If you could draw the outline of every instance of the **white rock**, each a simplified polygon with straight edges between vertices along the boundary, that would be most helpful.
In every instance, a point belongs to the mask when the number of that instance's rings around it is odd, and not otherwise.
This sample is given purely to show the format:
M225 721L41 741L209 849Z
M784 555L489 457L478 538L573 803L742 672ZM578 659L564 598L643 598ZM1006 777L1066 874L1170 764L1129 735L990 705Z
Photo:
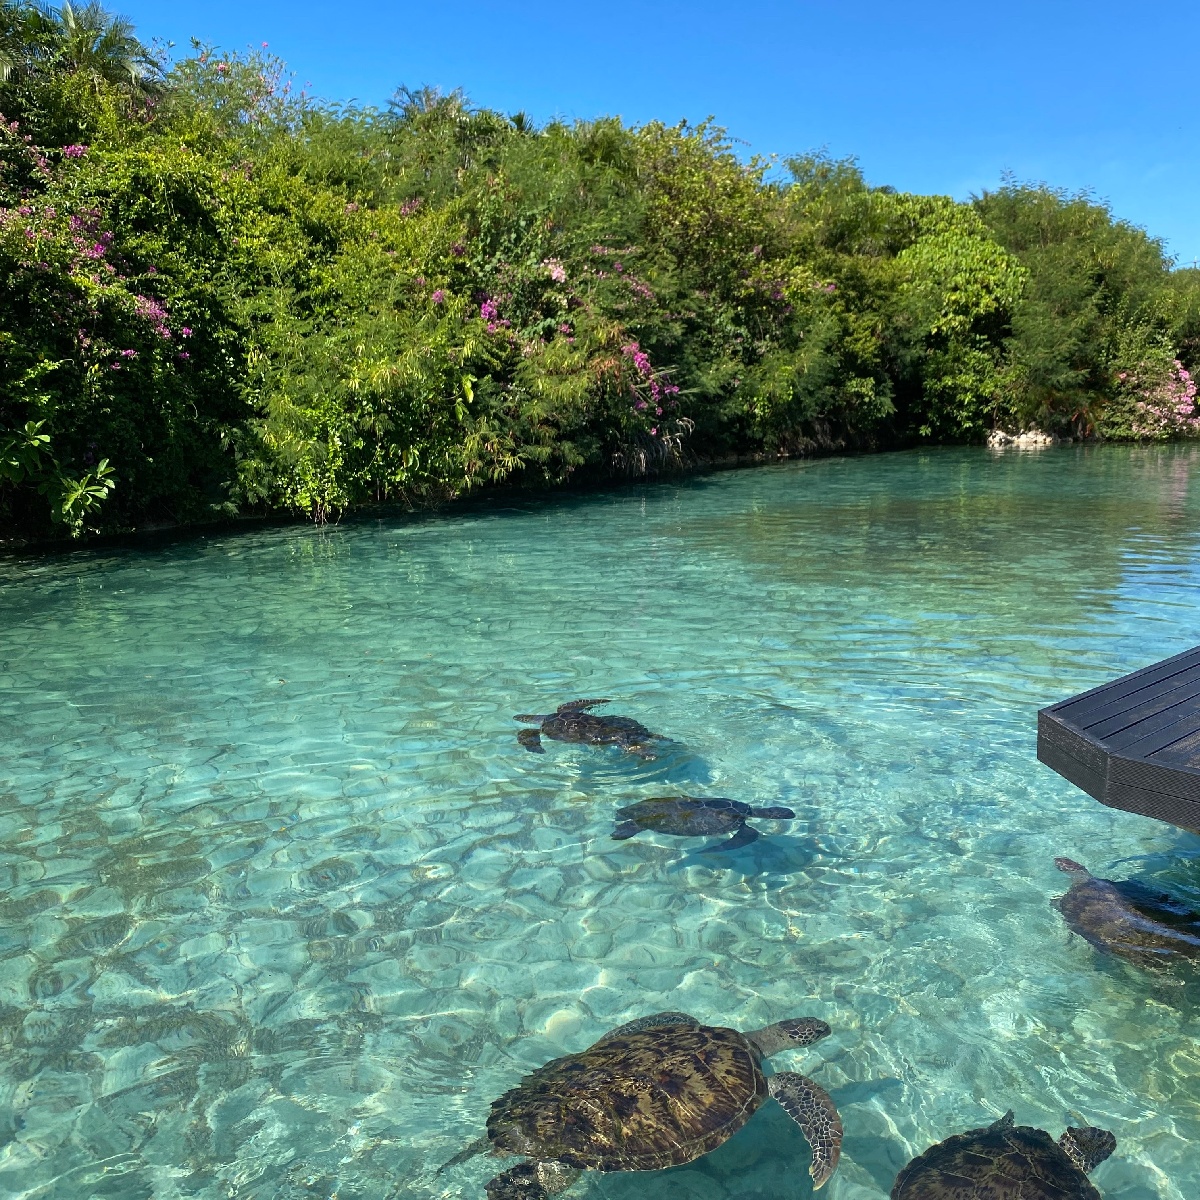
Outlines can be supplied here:
M1016 434L1011 434L998 429L988 435L987 444L990 448L999 448L1011 445L1021 448L1025 448L1055 445L1059 440L1056 436L1037 429L1032 429Z

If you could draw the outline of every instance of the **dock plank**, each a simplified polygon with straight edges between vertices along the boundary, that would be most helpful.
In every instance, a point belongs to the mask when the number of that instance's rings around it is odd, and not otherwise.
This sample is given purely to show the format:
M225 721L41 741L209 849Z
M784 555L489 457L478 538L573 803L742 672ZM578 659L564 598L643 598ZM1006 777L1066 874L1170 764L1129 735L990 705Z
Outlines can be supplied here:
M1160 682L1200 664L1200 646L1192 649L1069 698L1050 707L1061 710L1076 720L1084 718L1093 707L1113 701L1140 689Z
M1200 646L1042 709L1038 715L1038 759L1095 799L1109 806L1155 818L1200 833Z
M1159 683L1150 685L1124 697L1089 710L1084 718L1073 716L1072 721L1097 736L1104 736L1174 703L1190 695L1200 694L1200 664Z

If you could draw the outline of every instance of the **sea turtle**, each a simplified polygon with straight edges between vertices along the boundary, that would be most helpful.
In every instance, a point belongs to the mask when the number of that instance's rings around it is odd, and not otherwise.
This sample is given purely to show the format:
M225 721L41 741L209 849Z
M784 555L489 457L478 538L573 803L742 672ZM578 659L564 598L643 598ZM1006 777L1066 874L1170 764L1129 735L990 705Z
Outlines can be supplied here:
M793 1071L764 1076L761 1061L783 1050L807 1046L830 1034L829 1025L815 1018L790 1019L744 1034L725 1027L709 1026L684 1013L666 1012L636 1020L607 1034L586 1051L556 1059L533 1072L492 1104L485 1135L441 1169L480 1153L523 1156L527 1161L497 1175L485 1186L489 1200L542 1200L568 1188L581 1171L650 1171L687 1163L713 1150L740 1129L768 1096L776 1099L804 1133L814 1153L810 1173L817 1188L826 1183L837 1165L842 1138L841 1122L832 1098L814 1082Z
M1059 857L1054 860L1057 868L1073 877L1068 892L1052 901L1070 928L1098 949L1109 952L1143 967L1166 967L1186 959L1200 959L1200 915L1170 896L1133 880L1113 881L1092 876L1085 867L1069 858Z
M618 823L612 834L614 840L624 840L646 831L682 836L698 836L731 833L730 840L712 848L718 850L733 850L751 843L761 835L756 829L746 824L747 817L785 821L794 818L794 811L784 807L753 808L742 802L725 798L700 798L684 796L650 798L617 810Z
M518 741L531 753L545 753L540 739L543 735L554 740L595 745L617 745L627 751L646 758L654 758L651 743L660 737L632 718L617 716L598 716L587 710L611 702L607 699L584 699L564 703L553 713L547 715L523 714L515 716L513 720L540 725L540 729L526 729L518 732Z
M1103 1200L1099 1192L1087 1178L1088 1173L1111 1155L1117 1142L1110 1131L1092 1127L1068 1128L1056 1142L1044 1130L1016 1125L1011 1111L991 1125L949 1137L922 1153L899 1172L890 1194L891 1200Z

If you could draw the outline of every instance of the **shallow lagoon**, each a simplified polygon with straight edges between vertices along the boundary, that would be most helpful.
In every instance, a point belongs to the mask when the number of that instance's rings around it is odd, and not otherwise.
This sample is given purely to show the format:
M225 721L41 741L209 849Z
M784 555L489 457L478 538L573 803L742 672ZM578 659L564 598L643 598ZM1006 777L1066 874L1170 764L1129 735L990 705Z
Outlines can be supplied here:
M1200 838L1095 804L1034 760L1037 707L1200 641L1200 455L1178 448L1075 447L1037 453L945 451L790 464L663 485L425 518L264 529L134 548L0 562L0 1192L23 1200L482 1196L488 1159L432 1173L480 1131L490 1101L529 1069L635 1016L671 1007L744 1029L804 1013L828 1019L835 1036L774 1064L808 1071L836 1096L847 1129L842 1166L823 1194L833 1200L883 1200L898 1167L933 1141L1013 1109L1055 1134L1078 1117L1114 1129L1119 1150L1093 1177L1108 1200L1190 1200L1200 1193L1200 987L1169 984L1098 959L1048 905L1067 885L1050 860L1069 853L1099 872L1155 880L1200 904ZM774 1105L708 1159L662 1175L593 1177L569 1195L620 1200L801 1200L810 1195L804 1139ZM722 857L662 835L610 841L614 808L671 789L793 807L792 823L757 823L769 837ZM518 748L512 714L597 694L675 740L656 761L550 742L541 758Z

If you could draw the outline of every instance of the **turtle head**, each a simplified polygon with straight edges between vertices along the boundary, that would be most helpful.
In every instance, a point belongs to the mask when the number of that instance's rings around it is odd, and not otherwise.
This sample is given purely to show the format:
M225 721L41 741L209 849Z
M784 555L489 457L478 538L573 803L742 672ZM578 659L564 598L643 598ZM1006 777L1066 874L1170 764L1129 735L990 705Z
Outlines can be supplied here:
M1086 1175L1112 1154L1116 1146L1115 1136L1109 1131L1095 1127L1085 1127L1081 1128L1069 1127L1060 1138L1058 1144L1076 1166Z
M756 808L752 810L752 815L758 818L776 820L789 820L795 817L794 811L788 808L780 806L772 806L774 807Z
M747 1038L764 1057L770 1057L785 1050L806 1047L828 1036L832 1031L827 1022L814 1018L797 1018L785 1020L746 1034Z
M1090 874L1086 867L1072 859L1060 856L1054 859L1055 866L1061 871L1070 874L1089 876Z

